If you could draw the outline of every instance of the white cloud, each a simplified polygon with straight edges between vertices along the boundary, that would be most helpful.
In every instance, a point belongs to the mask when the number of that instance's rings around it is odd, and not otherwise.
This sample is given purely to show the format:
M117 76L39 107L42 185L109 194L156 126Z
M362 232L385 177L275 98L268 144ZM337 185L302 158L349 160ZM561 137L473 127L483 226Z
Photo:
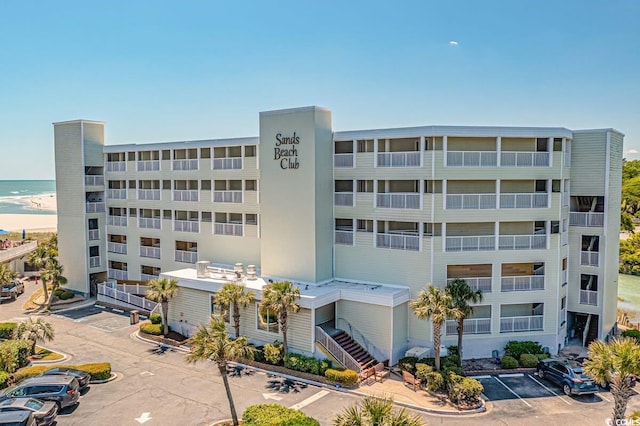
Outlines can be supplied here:
M636 154L640 153L637 149L630 149L626 151L625 154Z
M457 46L459 43L457 41L453 40L448 43L453 46Z

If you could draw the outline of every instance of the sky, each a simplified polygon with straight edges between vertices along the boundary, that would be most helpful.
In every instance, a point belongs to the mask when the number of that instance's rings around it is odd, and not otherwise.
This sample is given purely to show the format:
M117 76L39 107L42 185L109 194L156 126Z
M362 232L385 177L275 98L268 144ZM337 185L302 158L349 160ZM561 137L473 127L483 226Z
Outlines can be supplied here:
M259 111L313 105L332 109L334 131L428 125L562 126L572 129L613 127L625 133L625 158L640 158L640 0L577 1L515 0L379 1L114 1L105 2L1 0L0 11L0 179L54 179L53 122L80 119L106 121L106 144L137 143L258 136Z

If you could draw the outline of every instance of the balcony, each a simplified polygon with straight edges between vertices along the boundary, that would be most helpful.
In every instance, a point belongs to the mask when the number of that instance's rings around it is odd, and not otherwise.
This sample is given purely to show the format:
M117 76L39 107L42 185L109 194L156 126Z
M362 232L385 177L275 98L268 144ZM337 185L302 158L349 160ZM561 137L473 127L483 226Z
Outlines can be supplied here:
M354 232L350 230L336 230L334 231L335 237L335 244L346 245L353 245L354 241Z
M137 161L137 171L139 172L154 171L159 171L160 169L160 160L141 160Z
M175 261L178 262L188 263L195 264L197 261L197 252L185 251L179 250L175 250Z
M416 251L420 251L420 237L414 234L390 233L376 233L376 248L382 248L395 249L399 250Z
M421 167L421 151L410 151L408 152L379 152L377 156L377 167Z
M543 330L543 315L536 315L532 316L525 316L503 317L500 318L500 333L515 332L539 331Z
M540 290L544 290L545 286L545 279L544 275L535 275L531 276L509 276L501 278L501 292L535 291Z
M354 193L352 192L341 192L339 193L334 193L334 204L337 206L346 206L353 207L354 205Z
M354 158L354 154L350 153L342 153L338 154L334 154L334 168L353 168L355 163Z
M128 280L128 272L125 270L113 269L109 269L108 272L108 279L124 280Z
M581 251L581 263L579 263L583 266L595 266L595 267L599 266L599 252L589 251Z
M104 176L102 175L85 175L85 186L104 186Z
M86 213L103 213L106 211L104 202L87 202L86 205Z
M197 202L199 199L199 195L198 190L173 190L173 201L193 202Z
M150 281L155 280L159 278L159 276L149 274L141 273L141 281Z
M127 244L125 243L109 242L107 244L107 251L111 253L123 254L127 254Z
M89 267L92 268L100 267L101 263L101 259L100 256L92 256L94 257L89 257Z
M181 232L190 232L199 233L199 221L181 220L174 220L173 225L174 223L174 231Z
M491 318L468 318L464 320L463 327L463 334L491 334ZM453 320L446 320L445 325L445 332L447 336L457 335L457 329L458 325L457 321Z
M160 200L161 198L161 190L159 189L138 189L138 200Z
M585 305L597 306L598 302L597 304L598 295L597 291L587 290L580 290L579 297L579 303Z
M507 152L503 151L501 154L501 166L512 167L542 167L549 166L549 160L550 156L548 152Z
M213 192L213 202L230 203L243 203L243 192L236 190L221 190Z
M100 238L100 233L99 229L89 229L88 232L88 239L91 240L99 240Z
M243 167L243 157L226 157L222 158L213 158L213 170L225 170L234 169L241 170Z
M107 225L128 227L127 226L127 216L114 216L108 215L107 218Z
M125 189L107 189L106 191L106 195L107 199L126 199L127 197L127 190Z
M447 151L447 166L462 167L496 167L497 163L497 152L493 151Z
M492 234L487 236L447 236L445 242L445 251L450 252L473 251L486 251L495 250L495 238Z
M109 172L125 172L127 168L126 166L126 162L124 161L114 161L110 162L106 162L106 171Z
M492 290L492 277L474 277L470 278L468 277L466 278L462 278L469 286L472 291L481 291L484 293L490 293ZM446 281L451 281L457 278L450 278Z
M159 247L144 246L140 246L140 257L154 258L159 259L161 258L161 254L160 249Z
M172 171L179 171L198 170L198 159L174 159L172 162Z
M504 194L500 194L500 208L547 208L549 205L549 198L547 193L506 193Z
M496 209L496 194L447 194L446 199L446 209Z
M150 229L161 229L161 218L140 217L138 219L138 226L139 228Z
M214 223L214 234L219 235L239 236L243 236L244 232L243 231L243 224L239 223Z
M421 209L421 197L419 193L378 193L376 196L376 208L387 208L410 209Z
M570 219L569 226L595 227L604 227L604 213L600 212L570 212Z
M499 250L522 250L541 249L545 249L547 245L547 235L499 235Z

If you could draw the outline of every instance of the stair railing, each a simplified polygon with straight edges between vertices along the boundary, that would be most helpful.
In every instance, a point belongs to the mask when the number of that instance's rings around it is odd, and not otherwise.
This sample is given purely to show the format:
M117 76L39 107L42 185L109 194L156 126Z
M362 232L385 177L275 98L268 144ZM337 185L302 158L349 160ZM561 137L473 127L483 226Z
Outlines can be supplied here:
M320 344L337 360L346 368L360 373L361 367L359 363L347 352L328 334L320 327L316 325L316 334L315 341Z
M338 318L336 324L337 328L347 331L350 336L359 344L371 355L379 361L383 361L389 359L388 353L386 354L368 339L367 340L366 336L345 319L343 318Z

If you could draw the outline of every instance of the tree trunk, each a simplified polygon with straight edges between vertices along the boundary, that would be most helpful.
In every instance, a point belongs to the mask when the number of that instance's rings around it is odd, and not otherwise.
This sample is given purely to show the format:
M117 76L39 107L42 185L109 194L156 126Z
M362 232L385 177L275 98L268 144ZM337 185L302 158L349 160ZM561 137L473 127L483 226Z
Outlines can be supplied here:
M36 340L31 340L32 346L32 355L35 355L36 353Z
M286 311L281 313L280 312L279 318L280 322L280 326L283 337L283 356L287 356L288 352L287 334L288 328L287 319L287 315Z
M44 304L41 306L46 309L44 310L48 309L48 302L50 298L46 283L43 279L42 281L43 290L44 298Z
M434 346L435 368L436 372L440 370L440 348L441 334L440 336L441 330L441 323L433 323L433 331L434 335L433 338Z
M234 303L233 308L234 312L233 313L235 336L236 340L240 335L240 312L239 307L237 303Z
M235 426L239 425L236 411L231 391L228 380L226 366L226 362L222 363L218 363L219 371L222 377L229 404L230 409L232 417L233 425Z
M163 322L163 333L165 337L167 336L169 332L168 321L168 301L165 301L161 302L161 303Z
M54 285L52 282L52 286L51 291L46 302L46 310L49 310L53 300L55 291L58 287L59 289L59 285Z
M464 329L464 318L460 318L462 319L458 319L457 334L458 332L458 355L461 361L462 361L462 355L463 357L462 350L462 344Z
M613 416L613 424L622 424L620 422L626 419L625 414L628 401L631 395L630 377L628 376L614 378L610 384L611 388L611 393L614 399Z

